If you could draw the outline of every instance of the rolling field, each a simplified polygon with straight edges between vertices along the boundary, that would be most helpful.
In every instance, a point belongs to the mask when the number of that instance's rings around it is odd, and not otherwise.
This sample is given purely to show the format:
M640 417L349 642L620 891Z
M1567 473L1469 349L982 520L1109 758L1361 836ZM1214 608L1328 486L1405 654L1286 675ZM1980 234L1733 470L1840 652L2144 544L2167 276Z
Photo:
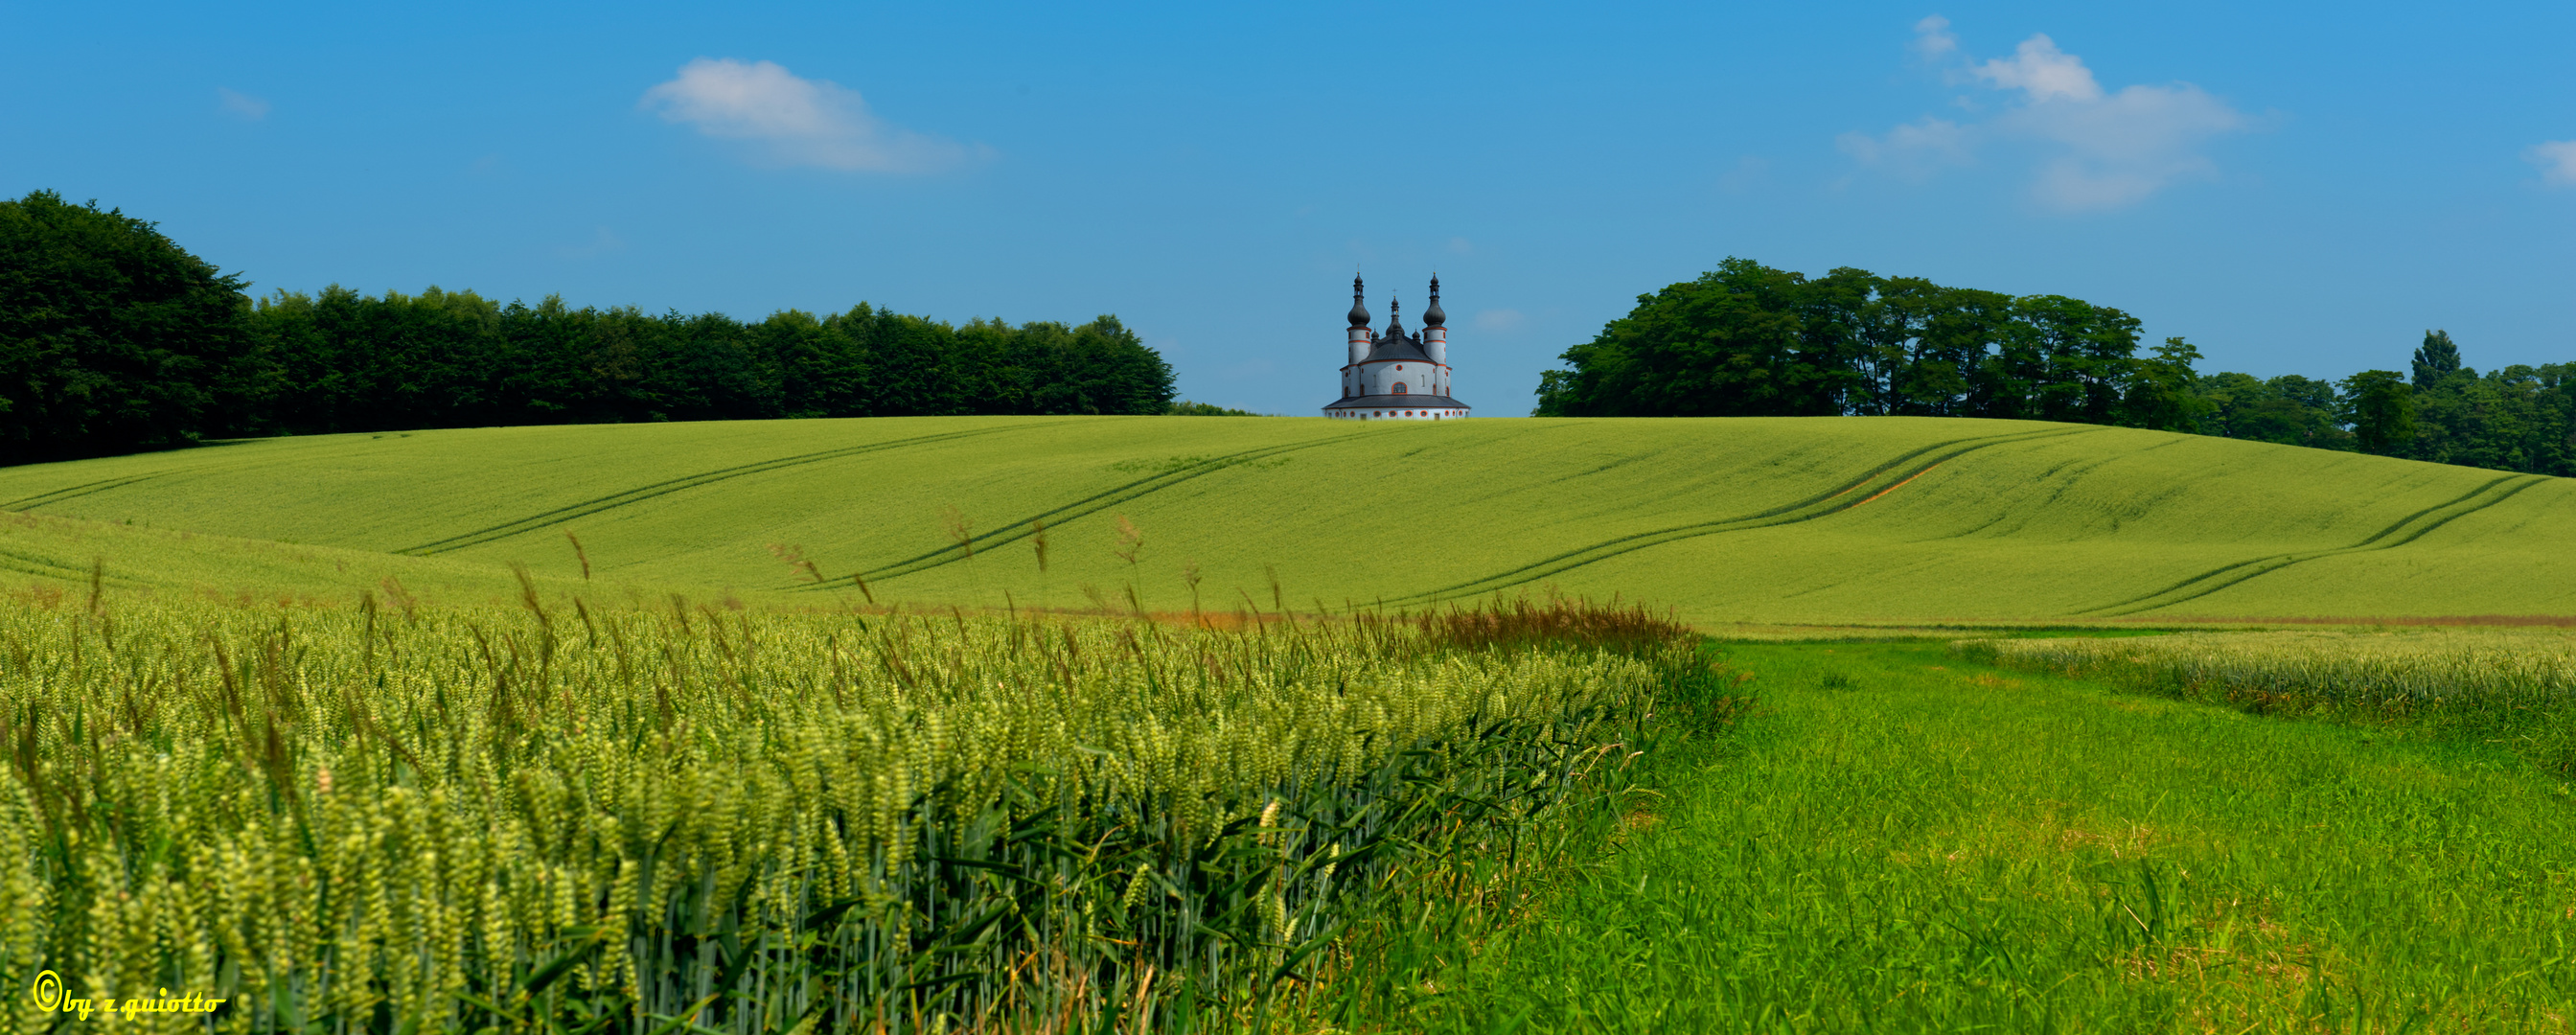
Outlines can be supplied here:
M514 563L557 588L590 578L596 592L723 594L787 604L857 598L856 574L880 603L1124 608L1225 610L1383 602L1391 607L1544 589L1647 600L1697 623L2576 614L2576 492L2566 480L2140 430L2027 422L1910 418L1531 420L1360 426L1316 419L1022 418L838 420L476 429L261 440L169 453L0 469L0 572L78 592L96 567L109 588L348 599L390 577L412 594L470 602L515 596Z

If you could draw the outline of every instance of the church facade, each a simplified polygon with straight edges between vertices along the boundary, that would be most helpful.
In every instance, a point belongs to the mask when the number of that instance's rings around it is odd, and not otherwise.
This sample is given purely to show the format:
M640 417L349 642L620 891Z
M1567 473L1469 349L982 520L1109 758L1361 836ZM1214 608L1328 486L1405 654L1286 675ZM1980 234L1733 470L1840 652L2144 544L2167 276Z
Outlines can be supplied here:
M1362 280L1354 277L1354 301L1348 316L1348 362L1341 370L1341 399L1322 410L1328 418L1360 420L1431 420L1460 419L1469 416L1470 408L1451 396L1451 368L1447 361L1445 315L1440 304L1440 286L1436 274L1429 284L1429 303L1422 315L1424 325L1418 335L1407 333L1401 323L1397 302L1391 298L1388 324L1382 332L1370 330L1371 315L1364 306Z

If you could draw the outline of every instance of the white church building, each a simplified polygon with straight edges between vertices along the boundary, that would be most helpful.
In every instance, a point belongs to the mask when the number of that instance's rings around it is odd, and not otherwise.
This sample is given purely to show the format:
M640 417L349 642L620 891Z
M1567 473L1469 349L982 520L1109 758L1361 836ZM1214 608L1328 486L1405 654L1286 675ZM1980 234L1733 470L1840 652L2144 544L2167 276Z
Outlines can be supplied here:
M1430 420L1459 419L1469 416L1469 406L1451 397L1451 368L1447 361L1445 315L1440 305L1440 284L1435 274L1429 285L1429 305L1422 315L1424 326L1417 337L1403 330L1395 299L1390 299L1390 320L1382 333L1370 330L1371 316L1364 306L1362 280L1354 278L1354 301L1348 316L1348 362L1341 370L1341 399L1322 410L1329 418L1363 420Z

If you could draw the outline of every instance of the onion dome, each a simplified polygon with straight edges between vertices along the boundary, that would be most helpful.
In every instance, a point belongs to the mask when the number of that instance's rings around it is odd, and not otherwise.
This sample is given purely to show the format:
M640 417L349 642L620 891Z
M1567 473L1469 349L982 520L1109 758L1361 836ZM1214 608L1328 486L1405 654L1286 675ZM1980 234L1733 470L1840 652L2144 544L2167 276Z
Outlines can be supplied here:
M1426 328L1445 327L1445 313L1440 304L1439 297L1440 292L1438 279L1435 273L1431 280L1429 291L1430 299L1428 307L1422 314L1422 321Z
M1365 307L1362 297L1363 286L1361 278L1355 274L1354 283L1354 303L1348 315L1349 326L1356 328L1366 328L1371 321L1371 316Z

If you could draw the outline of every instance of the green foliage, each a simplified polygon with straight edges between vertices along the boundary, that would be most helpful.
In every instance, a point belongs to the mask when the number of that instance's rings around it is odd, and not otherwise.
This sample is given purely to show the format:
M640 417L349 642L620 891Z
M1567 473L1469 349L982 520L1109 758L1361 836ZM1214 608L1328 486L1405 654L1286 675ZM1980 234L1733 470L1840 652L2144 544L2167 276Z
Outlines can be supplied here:
M2263 381L2237 372L2201 377L2195 390L2209 408L2197 429L2206 434L2404 457L2443 463L2566 477L2576 473L2576 364L2513 365L2484 374L2462 365L2459 348L2445 331L2429 331L2415 354L2413 382L2392 371L2363 371L2334 385L2292 374Z
M2194 431L2209 417L2215 406L2199 392L2194 366L2203 356L2182 337L2170 337L2154 348L2150 359L2140 362L2130 381L2125 406L2131 425L2160 431Z
M1213 404L1191 402L1186 400L1175 400L1168 407L1165 414L1176 416L1263 416L1250 411L1217 406Z
M1372 426L1313 418L1258 420L984 417L503 428L269 439L208 449L0 469L0 585L85 592L94 559L112 590L182 598L204 591L344 600L391 577L425 598L467 603L514 595L513 561L549 585L655 596L666 590L806 605L861 597L857 574L878 603L1090 610L1134 593L1149 611L1186 611L1194 565L1204 606L1338 611L1351 601L1405 607L1529 590L1653 600L1692 622L1880 622L2202 616L2576 614L2576 526L2555 516L2576 503L2576 482L2335 452L2103 426L1924 418L1545 419ZM1392 563L1351 552L1367 542L1423 544ZM970 557L952 532L952 510L974 544ZM1131 564L1122 519L1143 537Z
M2413 384L2419 388L2432 388L2463 368L2461 352L2445 330L2428 330L2413 356Z
M2361 451L2378 455L2397 455L2413 441L2417 432L2414 416L2415 398L2402 376L2394 372L2373 370L2352 375L2342 382L2343 418L2352 427L2355 443Z
M2202 378L2197 389L2205 404L2202 431L2223 437L2345 451L2352 447L2353 437L2343 426L2345 407L2331 383L2296 375L2284 375L2261 381L2246 374L2226 372Z
M73 206L55 192L39 190L13 201L0 201L0 463L185 446L207 431L222 433L261 386L238 321L240 280L189 254L147 222L90 204Z
M1727 664L1752 676L1764 706L1736 738L1641 759L1649 788L1612 851L1532 894L1518 921L1448 939L1425 931L1393 1029L1433 1032L1926 1032L2565 1031L2576 971L2566 949L2576 878L2566 863L2566 783L2486 746L2251 717L2046 674L1993 669L1930 644L1730 647ZM2161 639L2073 641L2107 653Z
M251 303L241 282L182 250L148 223L39 191L0 205L0 464L180 446L209 437L512 425L821 417L1001 414L1160 414L1172 405L1174 375L1168 363L1111 315L1080 326L976 320L959 327L862 305L822 318L791 309L750 324L719 314L648 316L635 308L570 310L558 297L504 306L469 291L369 296L334 285L312 296L281 291Z
M2480 378L2445 331L2428 331L2414 356L2412 392L2370 370L2335 382L2292 374L2263 379L2240 373L2196 374L2199 350L2177 336L2137 358L2138 321L2127 313L2060 296L2013 297L1842 268L1816 279L1733 257L1697 280L1670 285L1562 356L1569 368L1542 372L1535 415L1589 417L1890 415L1967 416L2121 425L2553 475L2576 477L2576 364L2512 367Z
M1574 369L1542 381L1537 416L1752 416L1838 413L1845 389L1854 378L1844 362L1848 340L1831 321L1849 301L1851 271L1839 271L1811 284L1803 276L1732 258L1698 280L1670 285L1654 296L1641 296L1636 311L1607 327L1593 342L1570 349L1562 357Z
M1044 321L1017 326L980 320L958 327L862 305L821 319L792 309L746 325L719 314L648 316L635 309L568 309L559 298L502 306L469 292L368 296L334 286L314 296L283 293L262 300L247 319L249 332L276 364L282 384L268 415L276 429L299 434L501 425L962 414L1127 414L1164 412L1172 393L1171 368L1112 316L1078 327Z
M2538 366L2512 365L2482 374L2465 367L2448 374L2431 388L2415 392L2416 437L2401 455L2436 462L2576 477L2576 362Z
M2175 386L2189 384L2188 348L2160 350L2155 360L2136 359L2138 321L2123 312L2056 295L2018 298L1841 268L1815 279L1731 257L1716 270L1641 298L1635 310L1561 356L1571 369L1543 372L1537 416L1796 416L1836 414L1974 416L2165 426L2177 420Z
M1570 605L1455 617L1472 631L1574 625L1610 647L1458 635L1453 621L1243 622L1236 632L1140 623L749 613L710 608L600 609L523 584L520 607L285 610L110 604L0 611L0 896L0 962L14 975L56 970L78 997L192 991L232 1003L217 1019L231 1030L659 1029L924 1031L1233 1026L1327 964L1336 932L1446 854L1511 858L1562 803L1597 792L1585 774L1663 700L1708 707L1699 660L1678 629L1629 610L1563 618ZM14 1031L45 1030L17 994Z

